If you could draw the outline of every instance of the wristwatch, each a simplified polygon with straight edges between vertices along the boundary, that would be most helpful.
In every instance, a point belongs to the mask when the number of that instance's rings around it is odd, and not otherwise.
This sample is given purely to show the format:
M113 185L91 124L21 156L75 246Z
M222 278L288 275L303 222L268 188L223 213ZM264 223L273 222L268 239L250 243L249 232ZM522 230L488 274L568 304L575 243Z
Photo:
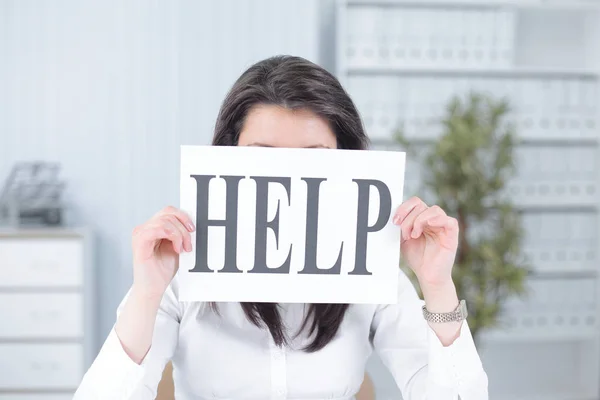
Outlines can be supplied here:
M467 318L468 314L467 308L465 300L460 300L459 304L455 310L451 312L445 313L432 313L427 310L425 304L422 308L424 318L429 322L438 323L455 322L459 322L464 320Z

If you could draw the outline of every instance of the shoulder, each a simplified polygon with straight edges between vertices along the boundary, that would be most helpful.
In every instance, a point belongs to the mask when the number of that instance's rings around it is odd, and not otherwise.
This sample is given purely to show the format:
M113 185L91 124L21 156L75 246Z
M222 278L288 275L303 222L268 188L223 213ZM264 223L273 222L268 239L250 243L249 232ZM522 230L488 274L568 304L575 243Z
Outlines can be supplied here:
M404 270L398 267L397 288L397 304L418 301L420 300L416 289L414 284Z
M401 289L403 291L407 291L416 292L415 288L413 283L408 276L405 271L400 268L398 268L398 289L400 293Z
M405 316L414 314L420 312L421 308L421 300L418 296L417 292L412 282L405 272L399 269L397 283L397 297L394 303L387 304L383 303L379 304L354 304L349 307L348 312L352 319L356 319L361 320L368 319L372 325L378 325L379 320L383 317L396 319Z
M418 294L414 284L404 271L398 267L397 292L396 302L391 304L378 304L375 310L375 313L382 311L399 313L403 310L420 310L423 303Z
M380 345L384 342L388 342L392 343L400 337L406 337L406 332L419 332L419 337L427 338L427 325L422 316L422 305L425 303L419 297L414 285L406 274L400 270L398 276L398 290L396 302L391 304L381 304L376 307L372 320L371 329L375 341Z
M163 296L162 305L163 308L168 308L175 312L180 322L188 315L191 314L198 315L206 311L210 307L209 303L203 302L198 302L180 301L180 291L179 276L176 274L172 280L165 293Z

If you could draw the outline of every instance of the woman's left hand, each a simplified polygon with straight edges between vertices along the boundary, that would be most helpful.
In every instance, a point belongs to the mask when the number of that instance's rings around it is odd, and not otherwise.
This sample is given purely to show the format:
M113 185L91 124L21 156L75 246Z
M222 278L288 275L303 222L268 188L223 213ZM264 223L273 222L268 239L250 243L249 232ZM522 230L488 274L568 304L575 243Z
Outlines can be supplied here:
M401 227L401 254L416 275L421 286L440 287L452 281L451 273L457 250L459 229L457 220L449 216L439 207L435 205L430 207L417 197L412 197L399 206L394 217L393 222Z
M428 310L435 313L446 313L455 310L458 305L458 299L455 286L452 280L452 269L457 250L459 229L457 220L449 216L438 206L429 207L419 198L413 197L402 204L396 212L393 222L401 227L401 254L416 275ZM429 323L443 345L448 346L453 343L460 334L461 321L449 323Z

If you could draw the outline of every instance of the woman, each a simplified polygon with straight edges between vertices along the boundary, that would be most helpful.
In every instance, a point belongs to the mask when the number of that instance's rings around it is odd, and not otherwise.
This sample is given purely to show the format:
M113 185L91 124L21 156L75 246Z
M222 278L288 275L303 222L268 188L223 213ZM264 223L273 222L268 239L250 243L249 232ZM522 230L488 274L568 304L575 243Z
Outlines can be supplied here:
M190 217L170 206L133 231L133 286L119 308L117 321L95 361L85 376L74 399L154 399L164 366L171 359L174 367L175 394L177 399L352 399L362 382L366 360L374 348L394 377L406 400L454 400L487 400L487 380L463 314L457 311L459 303L451 273L458 242L458 223L437 206L428 206L418 198L412 198L399 206L393 220L401 230L401 254L416 274L424 295L425 310L408 278L400 272L398 305L358 305L234 303L207 304L178 302L177 262L179 253L192 251L190 234L195 228ZM225 99L216 123L213 145L303 148L337 148L363 150L369 145L358 112L336 78L323 69L301 58L281 56L262 61L249 68L237 81Z

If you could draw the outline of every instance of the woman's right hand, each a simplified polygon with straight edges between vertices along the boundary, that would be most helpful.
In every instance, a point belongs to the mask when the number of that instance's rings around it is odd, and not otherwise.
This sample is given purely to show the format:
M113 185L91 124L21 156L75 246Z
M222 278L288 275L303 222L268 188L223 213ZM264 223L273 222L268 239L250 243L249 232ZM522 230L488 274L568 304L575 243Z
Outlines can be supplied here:
M166 207L154 216L150 220L134 229L132 238L133 256L133 286L140 292L148 296L155 296L162 297L178 269L178 257L181 252L192 250L192 245L190 232L194 231L195 227L190 217L182 211L174 207Z

